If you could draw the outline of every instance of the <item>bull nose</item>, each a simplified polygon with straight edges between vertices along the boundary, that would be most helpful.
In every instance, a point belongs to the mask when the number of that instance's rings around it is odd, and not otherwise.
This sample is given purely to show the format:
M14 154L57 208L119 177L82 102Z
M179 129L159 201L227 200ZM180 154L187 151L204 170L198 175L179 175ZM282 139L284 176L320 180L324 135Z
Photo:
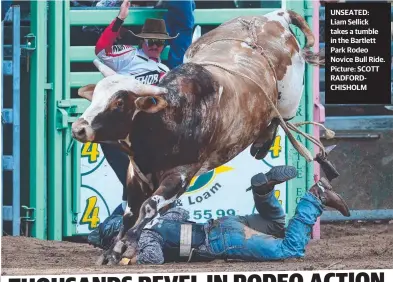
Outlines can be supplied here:
M86 138L86 131L85 126L81 125L83 126L77 125L73 125L72 128L72 134L73 138L78 139L76 140L81 141L83 142Z
M86 129L87 123L83 120L78 120L72 124L72 136L79 141L84 142L85 142L87 138Z
M86 131L85 127L79 127L75 129L73 129L73 135L78 138L81 139L83 139L86 135Z

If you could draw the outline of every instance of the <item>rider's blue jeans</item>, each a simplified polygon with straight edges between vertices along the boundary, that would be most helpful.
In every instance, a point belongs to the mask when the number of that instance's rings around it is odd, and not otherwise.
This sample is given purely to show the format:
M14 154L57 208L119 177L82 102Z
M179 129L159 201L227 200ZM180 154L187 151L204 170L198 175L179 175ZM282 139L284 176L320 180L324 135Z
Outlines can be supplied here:
M279 260L291 258L300 258L304 256L305 252L305 248L311 237L312 228L318 217L322 214L323 206L319 200L313 195L307 192L298 204L294 217L290 221L286 230L284 238L278 238L262 233L257 232L249 228L236 216L221 218L210 226L210 231L208 237L210 252L223 258L232 259L238 259L250 261ZM265 199L273 206L280 205L274 196L273 192ZM270 214L269 216L273 218L280 218L279 214ZM279 213L278 209L273 208L269 210L273 213Z

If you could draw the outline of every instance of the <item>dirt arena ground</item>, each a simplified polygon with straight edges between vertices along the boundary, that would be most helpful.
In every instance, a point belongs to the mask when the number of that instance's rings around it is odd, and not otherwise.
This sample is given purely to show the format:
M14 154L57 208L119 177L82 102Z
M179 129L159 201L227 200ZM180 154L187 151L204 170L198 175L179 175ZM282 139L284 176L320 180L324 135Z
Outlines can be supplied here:
M67 274L105 273L182 272L229 271L274 271L278 270L285 271L341 269L393 269L393 222L389 223L357 223L326 225L322 225L321 232L321 240L311 242L306 250L306 257L301 260L289 260L277 262L253 263L216 261L211 263L190 263L166 264L162 266L111 266L99 267L94 264L101 251L85 244L66 242L44 241L31 238L2 236L2 255L1 259L2 275Z

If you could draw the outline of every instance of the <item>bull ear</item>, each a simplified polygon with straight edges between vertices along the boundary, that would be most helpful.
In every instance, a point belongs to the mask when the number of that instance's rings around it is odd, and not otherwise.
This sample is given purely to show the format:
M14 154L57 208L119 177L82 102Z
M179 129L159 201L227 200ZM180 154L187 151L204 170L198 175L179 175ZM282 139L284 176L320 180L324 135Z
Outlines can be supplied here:
M90 84L78 89L78 94L79 96L84 98L90 101L92 100L93 93L96 86L96 84Z
M136 108L140 110L149 113L155 113L167 107L168 105L167 101L163 98L159 96L144 96L136 99L135 102Z

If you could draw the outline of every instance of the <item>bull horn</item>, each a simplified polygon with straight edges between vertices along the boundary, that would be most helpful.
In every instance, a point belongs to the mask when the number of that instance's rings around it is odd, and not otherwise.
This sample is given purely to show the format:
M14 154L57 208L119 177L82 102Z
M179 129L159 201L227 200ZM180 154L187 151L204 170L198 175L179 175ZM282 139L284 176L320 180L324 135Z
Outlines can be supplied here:
M168 90L165 88L152 85L142 85L138 91L137 95L138 94L142 96L160 95L168 93Z
M104 64L99 60L98 59L94 59L93 63L97 68L104 76L105 77L106 77L117 74L116 73L116 72Z
M140 96L151 96L160 95L168 93L168 90L165 88L152 85L148 85L144 84L137 80L131 77L130 77L128 81L129 85L129 90Z

